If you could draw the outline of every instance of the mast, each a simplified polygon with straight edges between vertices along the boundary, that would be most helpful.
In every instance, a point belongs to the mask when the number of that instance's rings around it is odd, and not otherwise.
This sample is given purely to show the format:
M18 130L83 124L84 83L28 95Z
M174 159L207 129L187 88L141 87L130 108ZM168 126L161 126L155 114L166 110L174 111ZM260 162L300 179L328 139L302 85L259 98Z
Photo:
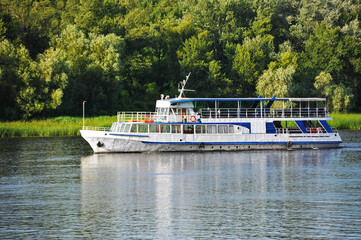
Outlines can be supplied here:
M185 97L184 94L185 91L194 91L196 90L186 89L185 90L185 86L191 74L191 71L186 77L186 79L182 81L180 81L180 83L178 85L178 92L180 92L179 97L178 95L177 99L181 99L183 95L183 97Z

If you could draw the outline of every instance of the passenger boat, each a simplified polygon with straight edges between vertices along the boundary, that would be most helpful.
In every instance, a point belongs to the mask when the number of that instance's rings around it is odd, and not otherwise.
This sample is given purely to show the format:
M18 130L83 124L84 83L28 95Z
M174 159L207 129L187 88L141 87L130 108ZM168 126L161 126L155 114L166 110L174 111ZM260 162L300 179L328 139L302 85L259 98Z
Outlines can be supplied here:
M326 107L326 98L278 98L274 96L270 98L227 98L186 98L183 93L190 90L184 89L190 75L180 83L179 96L174 98L167 96L161 95L161 99L156 101L155 112L118 112L117 119L110 128L105 128L82 126L81 136L88 142L95 153L126 152L150 152L157 151L161 152L182 151L229 151L275 149L306 149L337 148L342 141L336 129L329 126L327 121L332 120Z

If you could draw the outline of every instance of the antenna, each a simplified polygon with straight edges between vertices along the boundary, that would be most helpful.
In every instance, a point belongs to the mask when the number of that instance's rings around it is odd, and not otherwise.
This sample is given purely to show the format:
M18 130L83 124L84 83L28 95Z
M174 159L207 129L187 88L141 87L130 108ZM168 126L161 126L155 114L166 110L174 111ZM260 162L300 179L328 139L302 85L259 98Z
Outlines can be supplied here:
M184 92L187 91L194 91L196 90L186 89L185 90L185 86L191 74L191 71L186 77L186 79L181 81L180 82L178 85L178 90L180 93L178 97L178 99L181 99L183 95L184 98L185 97Z

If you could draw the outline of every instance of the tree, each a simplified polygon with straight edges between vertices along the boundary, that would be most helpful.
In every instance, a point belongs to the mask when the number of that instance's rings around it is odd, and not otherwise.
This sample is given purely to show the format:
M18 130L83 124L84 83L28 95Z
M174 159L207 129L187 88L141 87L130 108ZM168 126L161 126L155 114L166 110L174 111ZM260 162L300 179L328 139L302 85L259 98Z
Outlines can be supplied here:
M308 81L311 88L312 80L322 72L329 73L333 76L335 76L334 80L335 84L343 84L347 88L351 88L356 99L356 105L359 105L361 101L359 92L361 88L361 84L359 80L361 76L360 68L361 50L361 45L354 36L343 35L339 27L334 29L327 27L325 23L316 26L314 32L306 42L305 47L305 52L301 54L301 74L303 81Z
M39 57L39 61L33 61L27 49L22 45L16 47L8 41L5 40L0 43L0 73L1 71L0 81L1 103L2 115L4 119L13 119L21 116L25 118L36 116L40 116L46 112L59 106L62 100L62 91L65 87L67 76L65 73L64 63L50 50Z
M185 41L184 46L182 52L179 52L179 56L181 59L181 66L184 72L191 72L193 81L190 82L189 85L192 89L196 90L199 95L206 96L221 96L225 94L229 94L230 90L230 80L225 77L221 70L220 62L214 59L214 53L212 49L212 43L209 39L208 31L200 33L197 37L193 36Z
M18 63L19 57L17 53L17 48L7 40L2 40L4 41L0 41L0 119L13 119L19 117L19 111L18 106L16 102L16 98L21 85L21 80L17 74L18 70Z
M268 68L260 77L257 82L257 92L263 96L268 97L272 97L274 94L278 97L289 97L293 95L295 91L296 85L294 78L294 75L296 71L297 63L297 54L293 53L288 41L280 46L280 52L277 61L273 61L269 64Z
M330 111L341 112L345 112L350 109L352 105L352 101L353 95L351 89L346 87L342 84L335 84L332 77L329 73L321 72L315 79L314 86L319 93L323 96L328 98L327 106Z
M322 1L306 0L302 0L298 2L298 13L294 16L290 16L288 20L291 24L290 29L291 39L294 44L296 48L301 50L303 47L303 42L307 40L312 33L316 26L321 23L324 19L330 12L333 6L333 1Z
M3 19L6 19L5 26L8 30L6 34L9 39L20 41L28 50L32 58L35 59L38 54L44 52L49 46L48 44L49 40L53 35L58 33L60 24L60 12L63 7L62 1L48 0L2 0L0 4L0 10Z
M75 26L70 25L58 36L54 37L51 44L57 54L66 64L68 78L68 82L67 86L64 90L64 100L58 112L70 114L77 114L79 110L79 106L85 99L88 103L88 110L89 114L112 114L118 110L121 106L122 94L124 90L122 74L124 63L123 57L125 44L123 39L113 34L104 35L92 33L88 37L80 29Z
M235 80L233 83L235 89L239 89L242 84L247 91L248 92L241 92L246 96L254 96L255 90L256 81L261 75L266 68L271 59L273 53L274 55L273 37L270 35L261 36L259 35L254 38L246 38L243 45L238 44L235 51L235 55L233 63L233 70L237 73L238 77L238 81ZM239 90L238 94L241 93Z

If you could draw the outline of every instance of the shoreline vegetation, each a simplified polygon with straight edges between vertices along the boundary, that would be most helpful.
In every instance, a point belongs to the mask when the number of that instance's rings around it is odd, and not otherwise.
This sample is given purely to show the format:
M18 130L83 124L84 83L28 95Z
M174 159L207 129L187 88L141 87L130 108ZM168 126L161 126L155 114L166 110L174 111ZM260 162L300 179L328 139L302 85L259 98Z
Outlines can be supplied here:
M50 137L73 136L80 136L80 132L84 120L80 117L54 117L56 118L51 118L39 120L35 120L23 121L25 120L6 122L0 122L0 137ZM330 126L335 127L338 129L361 130L361 113L332 113L331 116L334 120L329 122ZM108 127L112 125L112 123L116 121L117 117L115 116L101 116L97 117L90 117L85 119L85 126Z

